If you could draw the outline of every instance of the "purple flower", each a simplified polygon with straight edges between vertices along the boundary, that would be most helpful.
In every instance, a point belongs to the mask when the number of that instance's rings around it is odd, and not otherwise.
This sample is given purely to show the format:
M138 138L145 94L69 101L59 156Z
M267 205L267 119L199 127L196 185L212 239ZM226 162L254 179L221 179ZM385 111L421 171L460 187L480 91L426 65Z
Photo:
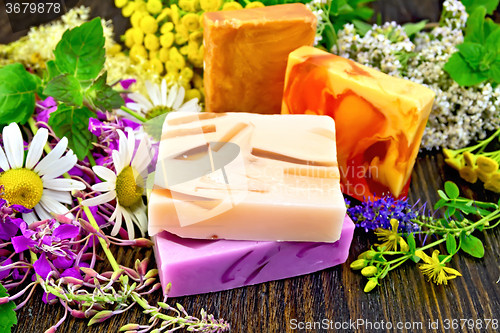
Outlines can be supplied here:
M13 261L9 258L0 257L0 266L5 266L9 265L13 263ZM7 270L0 271L0 281L4 279L8 276L9 276L11 270L7 269Z
M123 89L128 90L130 86L136 82L136 80L134 79L123 79L125 80L121 80L120 83L123 88Z
M21 236L17 236L12 238L12 244L16 253L20 253L34 247L37 243L37 242L30 238L28 238L23 235Z
M16 235L19 229L23 224L26 225L26 223L20 218L15 218L16 212L23 213L28 213L32 211L20 205L10 205L9 207L7 201L3 199L0 199L0 239L5 240L9 240ZM2 192L2 188L0 185L0 192Z
M46 257L46 253L42 253L40 257L34 262L33 266L35 271L44 281L52 270L52 268L49 262Z

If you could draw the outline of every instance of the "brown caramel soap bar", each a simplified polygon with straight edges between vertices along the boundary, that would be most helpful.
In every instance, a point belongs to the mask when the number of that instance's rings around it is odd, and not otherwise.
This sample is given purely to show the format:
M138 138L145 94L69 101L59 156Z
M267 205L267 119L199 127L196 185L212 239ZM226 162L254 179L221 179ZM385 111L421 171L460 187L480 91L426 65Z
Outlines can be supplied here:
M184 238L271 241L334 242L339 240L346 211L340 187L340 178L336 156L335 126L332 117L303 115L263 115L244 113L204 113L200 114L170 113L165 121L156 169L155 186L149 199L149 235L155 235L163 229Z
M289 53L301 46L313 44L316 30L316 18L306 6L300 3L295 3L257 8L229 11L209 12L204 14L204 29L205 63L204 80L206 99L206 110L212 112L245 112L271 114L277 114L281 112L281 106L287 61Z

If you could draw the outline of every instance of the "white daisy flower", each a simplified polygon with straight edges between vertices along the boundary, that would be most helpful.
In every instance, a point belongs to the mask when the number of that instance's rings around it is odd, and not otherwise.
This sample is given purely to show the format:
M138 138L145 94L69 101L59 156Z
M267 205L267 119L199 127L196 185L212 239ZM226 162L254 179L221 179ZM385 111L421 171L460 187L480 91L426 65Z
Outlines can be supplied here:
M44 128L40 128L31 143L25 161L23 138L19 127L15 122L3 128L2 134L4 149L0 148L0 167L3 171L0 175L0 183L4 188L2 197L12 204L18 204L35 211L31 213L23 214L23 220L30 224L36 221L52 218L51 213L63 214L73 219L73 216L63 204L72 204L71 192L73 190L83 190L87 187L81 182L75 180L58 178L74 167L77 162L77 158L70 149L64 156L68 142L67 138L62 138L52 151L46 156L40 160L48 138L48 131Z
M139 93L132 93L127 96L131 99L137 102L131 103L126 103L126 107L143 115L150 119L154 118L164 113L172 111L183 112L201 112L201 107L198 103L198 98L193 98L182 105L185 95L185 88L176 84L169 88L167 86L166 80L162 79L161 87L148 81L145 82L149 97L149 99L146 97Z
M141 175L146 170L152 160L151 151L147 137L143 136L134 157L135 141L136 143L134 132L127 127L128 139L121 130L117 130L119 137L119 149L112 152L113 163L116 171L116 173L105 167L101 166L94 166L93 170L104 182L93 185L92 190L102 192L102 194L90 199L83 200L82 204L86 206L94 206L103 204L116 199L116 206L115 210L110 218L110 221L115 221L111 234L113 236L117 235L120 229L123 218L125 221L130 240L135 239L134 223L138 226L143 236L147 229L147 224L146 207L142 199L144 191L144 179Z

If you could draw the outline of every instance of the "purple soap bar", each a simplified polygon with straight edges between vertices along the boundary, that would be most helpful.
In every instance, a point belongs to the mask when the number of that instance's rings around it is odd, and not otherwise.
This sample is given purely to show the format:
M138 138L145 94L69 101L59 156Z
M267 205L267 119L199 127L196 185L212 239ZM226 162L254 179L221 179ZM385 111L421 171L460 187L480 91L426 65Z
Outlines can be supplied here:
M174 297L226 290L259 283L302 275L328 268L346 262L355 227L350 218L346 216L344 221L340 239L333 243L309 242L277 242L218 240L205 240L181 238L165 231L153 237L155 253L161 283L164 289L170 281L172 285L169 296Z

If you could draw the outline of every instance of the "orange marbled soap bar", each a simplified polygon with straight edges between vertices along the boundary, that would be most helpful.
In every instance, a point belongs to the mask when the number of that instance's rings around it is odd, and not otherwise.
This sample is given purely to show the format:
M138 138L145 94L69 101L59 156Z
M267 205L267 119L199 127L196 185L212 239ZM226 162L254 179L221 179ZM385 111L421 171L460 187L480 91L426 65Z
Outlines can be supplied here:
M343 192L361 200L365 197L379 196L390 193L396 197L407 194L410 178L425 126L430 113L435 95L433 91L419 84L390 76L347 59L310 47L301 47L290 54L287 67L282 109L282 114L309 114L328 115L334 118L336 125L337 149Z
M280 114L284 80L288 56L291 52L301 46L313 44L316 30L316 16L301 3L229 11L209 12L204 14L204 31L205 61L204 79L206 102L206 110L212 112L243 112L273 114Z

